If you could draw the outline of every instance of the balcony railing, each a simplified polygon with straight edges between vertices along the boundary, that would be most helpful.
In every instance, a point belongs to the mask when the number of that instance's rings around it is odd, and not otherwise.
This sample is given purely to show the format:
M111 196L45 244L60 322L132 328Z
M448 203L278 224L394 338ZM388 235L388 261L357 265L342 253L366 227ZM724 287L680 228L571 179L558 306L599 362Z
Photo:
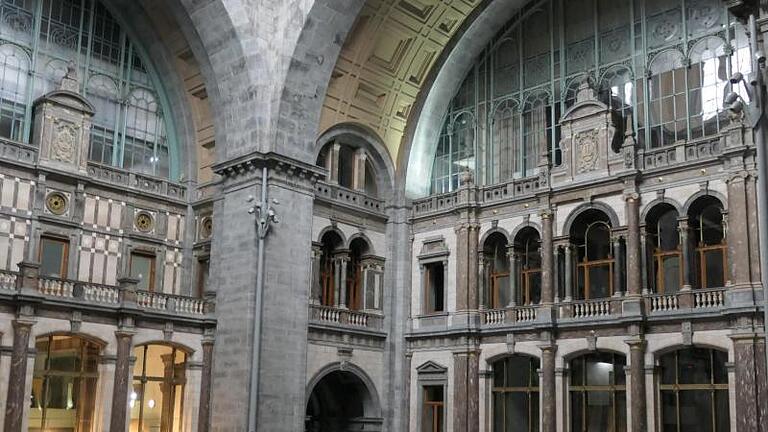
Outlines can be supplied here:
M647 297L646 310L649 314L680 312L688 312L692 310L701 310L717 308L722 308L726 306L726 288L716 288L714 289L697 289L681 291L671 294L659 295L655 294Z
M183 316L200 317L207 315L212 308L212 304L205 299L130 289L114 286L97 284L50 277L37 277L32 293L49 299L59 299L91 305L96 305L116 308L121 307L134 307L140 310ZM24 288L19 285L20 274L15 272L0 271L0 294L11 295L25 292Z
M495 309L483 311L481 315L483 325L492 326L521 323L528 323L536 321L536 306L517 306L503 309Z
M365 210L380 213L384 211L384 201L369 196L362 192L349 189L341 186L319 181L318 181L315 187L315 193L318 198L324 198L332 202Z
M347 327L371 329L372 330L381 330L383 327L383 316L367 312L317 305L310 305L310 319L311 321Z
M612 299L596 299L594 300L582 300L571 303L570 308L570 318L592 318L609 316L613 314L612 307Z
M651 149L643 149L639 150L639 158L642 168L646 170L671 166L719 155L723 151L720 137L708 137L708 138L685 142L682 141L669 146Z

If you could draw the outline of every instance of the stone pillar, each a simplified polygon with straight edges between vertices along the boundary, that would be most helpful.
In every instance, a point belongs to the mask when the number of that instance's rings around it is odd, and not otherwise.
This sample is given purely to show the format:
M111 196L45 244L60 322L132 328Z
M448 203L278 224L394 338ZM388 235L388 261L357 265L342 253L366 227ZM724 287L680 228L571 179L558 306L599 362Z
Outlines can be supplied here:
M479 309L493 308L489 301L490 297L490 280L485 278L486 262L484 253L481 249L478 253L478 281Z
M621 243L621 238L617 236L612 239L613 249L612 253L614 261L613 268L613 295L621 296L622 292L622 285L621 270L622 266Z
M21 432L24 419L24 411L29 402L26 395L27 362L29 353L29 343L31 331L35 321L29 317L20 317L12 321L13 331L13 343L10 366L8 388L5 411L4 428L4 432Z
M340 264L340 285L339 291L340 293L339 306L342 310L347 308L347 276L349 258L345 256L339 258Z
M746 197L745 174L732 176L728 181L728 230L727 234L728 254L727 264L730 269L730 278L726 273L726 280L730 279L735 288L744 287L750 284L751 275L749 251L750 250L749 223L747 216L748 211Z
M457 245L456 278L456 307L457 311L464 311L478 308L478 290L477 251L479 226L476 224L462 223L455 229Z
M353 176L353 189L361 191L364 191L365 189L366 165L367 157L366 149L360 148L355 151L354 157Z
M646 228L642 227L640 230L641 259L641 278L642 294L645 295L649 294L649 286L648 279L649 267L648 258L647 241L647 237Z
M681 249L683 261L682 265L683 277L683 285L680 291L691 290L691 273L690 264L692 259L689 242L689 230L687 218L682 218L678 220L678 223L680 235Z
M637 338L626 341L630 348L630 373L629 379L631 386L631 405L630 410L632 422L632 432L645 432L647 429L646 397L645 384L645 341L640 338Z
M753 333L731 335L734 343L735 387L736 409L736 422L738 431L763 431L768 429L768 388L766 372L765 345L763 337Z
M518 280L519 280L518 276L519 272L517 255L514 250L514 246L510 246L507 251L508 255L509 263L510 274L509 285L510 290L509 297L509 302L508 306L513 307L517 305L518 291Z
M198 415L198 432L208 432L210 427L210 400L212 373L214 339L210 337L205 337L202 342L203 360L200 388L200 399Z
M554 247L553 275L553 283L554 299L556 303L559 303L561 299L560 296L560 279L559 275L560 271L560 245Z
M455 431L479 432L479 353L475 350L471 350L456 352L453 354L454 360L454 391L453 426Z
M540 381L541 401L541 432L556 432L556 397L555 374L555 355L557 348L556 344L550 343L539 346L542 352L541 361L541 377Z
M479 230L480 226L477 224L470 224L468 232L468 251L467 255L469 260L468 264L469 268L468 275L468 308L476 311L479 307L479 292L478 263L478 256Z
M564 301L569 302L573 300L573 246L569 244L565 246L565 276L564 274L565 282L565 297Z
M310 304L321 304L322 289L320 277L321 266L322 250L321 245L317 244L313 244L311 253L312 258L310 263L311 271L310 273L312 278L310 292Z
M626 209L628 230L626 240L626 261L627 283L627 294L631 296L637 296L641 294L643 288L641 275L644 268L641 264L640 229L639 218L639 198L637 194L630 194L625 197L626 201Z
M128 395L131 382L132 369L131 367L132 339L134 332L126 329L122 329L115 332L117 343L117 350L112 400L110 427L110 432L125 432L127 425Z
M541 214L542 222L542 237L541 250L542 256L541 285L542 289L541 300L541 304L552 304L554 300L553 265L554 261L553 256L553 223L552 219L553 215L550 211L546 211Z
M340 149L341 145L337 142L336 142L329 146L328 151L326 158L326 169L328 170L327 179L329 183L338 184L339 178L339 159Z

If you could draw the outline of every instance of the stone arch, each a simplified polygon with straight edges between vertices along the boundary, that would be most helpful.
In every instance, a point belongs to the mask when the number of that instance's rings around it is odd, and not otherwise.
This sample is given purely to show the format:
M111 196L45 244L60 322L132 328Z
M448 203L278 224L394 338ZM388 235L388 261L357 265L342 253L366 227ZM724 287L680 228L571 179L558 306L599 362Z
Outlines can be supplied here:
M108 347L109 343L99 337L92 335L88 332L72 331L61 330L59 331L55 330L39 334L31 335L34 337L31 337L33 343L37 338L53 336L75 336L93 343L99 346L100 349L103 350Z
M398 193L402 193L404 197L418 197L428 195L432 158L437 145L437 140L433 139L442 129L445 111L454 95L461 85L477 57L485 48L490 40L518 14L521 21L527 14L520 15L520 10L528 0L497 0L483 2L472 11L440 54L425 80L429 84L422 88L410 112L398 157L397 185Z
M571 211L566 218L563 227L561 234L563 236L569 236L573 222L584 212L588 210L598 210L606 214L611 224L611 228L615 229L620 226L619 219L614 210L606 204L598 201L588 203L583 203Z
M371 162L377 174L382 174L376 176L379 196L385 199L392 196L394 187L395 168L388 150L377 133L368 127L353 123L342 123L333 126L322 133L316 143L313 155L313 161L316 161L322 149L327 145L337 139L343 139L345 143L366 149L371 157Z
M136 342L132 345L132 349L142 346L153 345L158 345L171 347L183 352L190 358L194 355L196 351L192 348L184 344L175 341L171 341L154 339L146 339L148 340L133 341Z
M591 349L587 346L575 346L567 348L561 353L559 348L557 355L563 362L565 364L578 357L597 352L616 354L625 356L629 362L629 346L624 351L623 347L615 346L617 344L611 343L606 343L606 340L601 341L599 337L597 340L597 345L595 349Z
M689 212L692 204L700 198L709 196L718 200L722 206L723 212L724 214L728 213L728 201L726 197L718 191L710 190L700 190L692 195L688 198L683 206L683 211L680 216L689 214Z
M660 344L649 347L648 354L652 357L654 363L657 359L664 355L679 350L690 348L702 348L716 350L728 353L729 361L733 361L733 345L726 340L728 336L723 336L723 338L711 338L707 340L693 340L691 344L683 343L682 338L665 338ZM696 339L694 332L694 339Z
M322 243L323 238L327 233L332 232L339 236L341 240L342 245L348 246L351 240L351 238L349 242L346 237L342 231L336 227L332 226L327 226L321 230L316 240L318 243Z
M684 207L677 201L671 198L667 197L657 198L643 206L640 215L640 223L643 224L647 220L649 213L655 209L658 205L663 204L667 204L673 207L678 213L679 217L685 215Z
M525 350L518 350L516 346L515 351L511 352L507 351L505 346L504 351L495 353L486 358L485 362L488 367L492 366L496 362L503 359L514 356L530 357L541 361L541 357L540 353L528 352Z
M305 19L291 58L279 98L276 116L276 130L280 134L273 139L277 146L274 150L284 155L312 163L309 159L314 152L315 141L318 133L322 106L332 72L344 42L365 2L356 0L315 0Z
M364 242L367 246L367 254L372 255L376 253L373 247L373 243L371 241L368 236L361 232L359 232L350 236L348 240L345 244L347 249L350 249L352 244L356 240L360 240Z
M339 417L334 417L338 421L354 421L361 418L367 423L378 423L380 426L383 421L380 402L378 393L373 382L365 371L360 367L350 362L335 362L326 366L316 373L314 377L307 383L305 395L305 406L308 422L316 421L320 423L329 419L322 416L312 419L309 413L328 409L332 412L341 405L339 398L349 397L360 398L360 408L362 412L350 411L343 412ZM329 391L325 386L344 385L344 391ZM308 424L310 430L316 430L311 428L313 424ZM325 407L321 405L326 401Z
M509 232L507 232L504 228L496 226L489 229L483 233L480 239L479 244L481 248L484 245L490 236L497 233L503 235L506 239L509 245L514 237L515 236L511 236Z
M515 242L514 241L520 233L522 231L529 228L535 230L538 234L541 239L542 229L539 223L529 221L525 221L514 228L510 235L511 242Z

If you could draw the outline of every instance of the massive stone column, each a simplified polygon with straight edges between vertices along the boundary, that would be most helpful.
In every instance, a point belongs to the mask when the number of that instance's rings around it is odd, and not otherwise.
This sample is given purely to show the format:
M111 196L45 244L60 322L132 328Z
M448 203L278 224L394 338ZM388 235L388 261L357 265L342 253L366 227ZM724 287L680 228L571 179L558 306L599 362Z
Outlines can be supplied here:
M627 231L626 242L626 261L627 283L627 294L631 296L637 296L641 294L643 288L641 275L643 270L641 257L639 211L639 197L635 194L630 194L625 197L626 203Z
M728 235L727 239L728 247L728 266L730 270L730 280L735 288L742 288L750 284L751 274L749 253L750 249L750 238L747 203L746 198L745 175L734 175L728 181Z
M479 226L473 223L462 223L455 228L457 245L456 256L456 311L464 311L478 309L478 289L477 250Z
M762 336L750 332L743 334L733 335L734 349L735 381L734 386L736 393L736 422L738 431L763 431L768 429L768 385L766 373L765 344Z
M24 409L29 403L26 396L27 361L28 360L30 336L32 328L36 321L30 317L20 317L12 321L13 331L13 343L10 366L8 388L6 400L4 426L4 431L9 432L22 432Z
M542 352L541 359L541 377L540 381L541 401L541 432L556 432L556 394L555 371L555 356L557 348L555 344L550 342L539 346Z
M258 374L257 409L257 431L293 432L304 428L308 319L307 313L310 285L310 260L314 181L322 175L321 168L274 154L254 153L216 165L214 170L222 176L221 192L213 218L227 222L217 225L211 252L220 258L212 264L217 292L216 314L217 322L211 400L211 432L246 432L251 388L248 383L252 371ZM272 205L281 223L272 225L264 241L264 257L262 307L256 310L257 262L258 246L255 215L249 213L248 196L261 199L261 187L264 180L268 183L267 191L269 201L276 200L280 203ZM253 356L253 320L260 321L259 348ZM268 169L268 179L263 179L263 167Z
M203 361L201 374L200 393L200 399L198 415L198 432L208 432L210 428L210 407L213 358L213 352L214 342L213 338L207 337L202 341Z
M542 269L541 273L542 281L542 293L541 304L552 304L554 300L553 265L554 265L553 242L553 215L549 210L541 213L542 223L542 241L541 245L542 261Z
M132 371L130 358L132 350L132 340L134 332L127 329L122 329L115 332L117 344L117 349L113 390L110 426L110 432L125 432L127 424L128 397Z
M479 432L479 352L475 349L469 349L465 351L454 352L454 389L453 394L454 398L453 421L454 431Z
M640 338L634 338L626 341L630 348L630 372L629 376L631 387L631 405L630 410L632 422L632 432L645 432L647 429L646 396L645 385L645 341Z
M687 218L682 218L678 220L678 228L680 233L680 237L682 257L683 286L680 290L691 290L691 275L690 262L692 258L690 249L689 234L688 222Z

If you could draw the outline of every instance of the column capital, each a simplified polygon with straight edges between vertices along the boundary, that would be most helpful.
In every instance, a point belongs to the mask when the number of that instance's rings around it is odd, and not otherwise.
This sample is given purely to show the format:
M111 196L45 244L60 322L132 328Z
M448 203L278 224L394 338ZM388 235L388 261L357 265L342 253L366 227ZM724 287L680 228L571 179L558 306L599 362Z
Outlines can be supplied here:
M637 203L641 200L640 195L636 192L627 192L629 193L624 193L623 197L626 202L629 203Z
M639 350L644 351L645 347L646 347L647 343L645 339L641 337L632 337L634 338L627 339L624 341L630 348L630 350Z

